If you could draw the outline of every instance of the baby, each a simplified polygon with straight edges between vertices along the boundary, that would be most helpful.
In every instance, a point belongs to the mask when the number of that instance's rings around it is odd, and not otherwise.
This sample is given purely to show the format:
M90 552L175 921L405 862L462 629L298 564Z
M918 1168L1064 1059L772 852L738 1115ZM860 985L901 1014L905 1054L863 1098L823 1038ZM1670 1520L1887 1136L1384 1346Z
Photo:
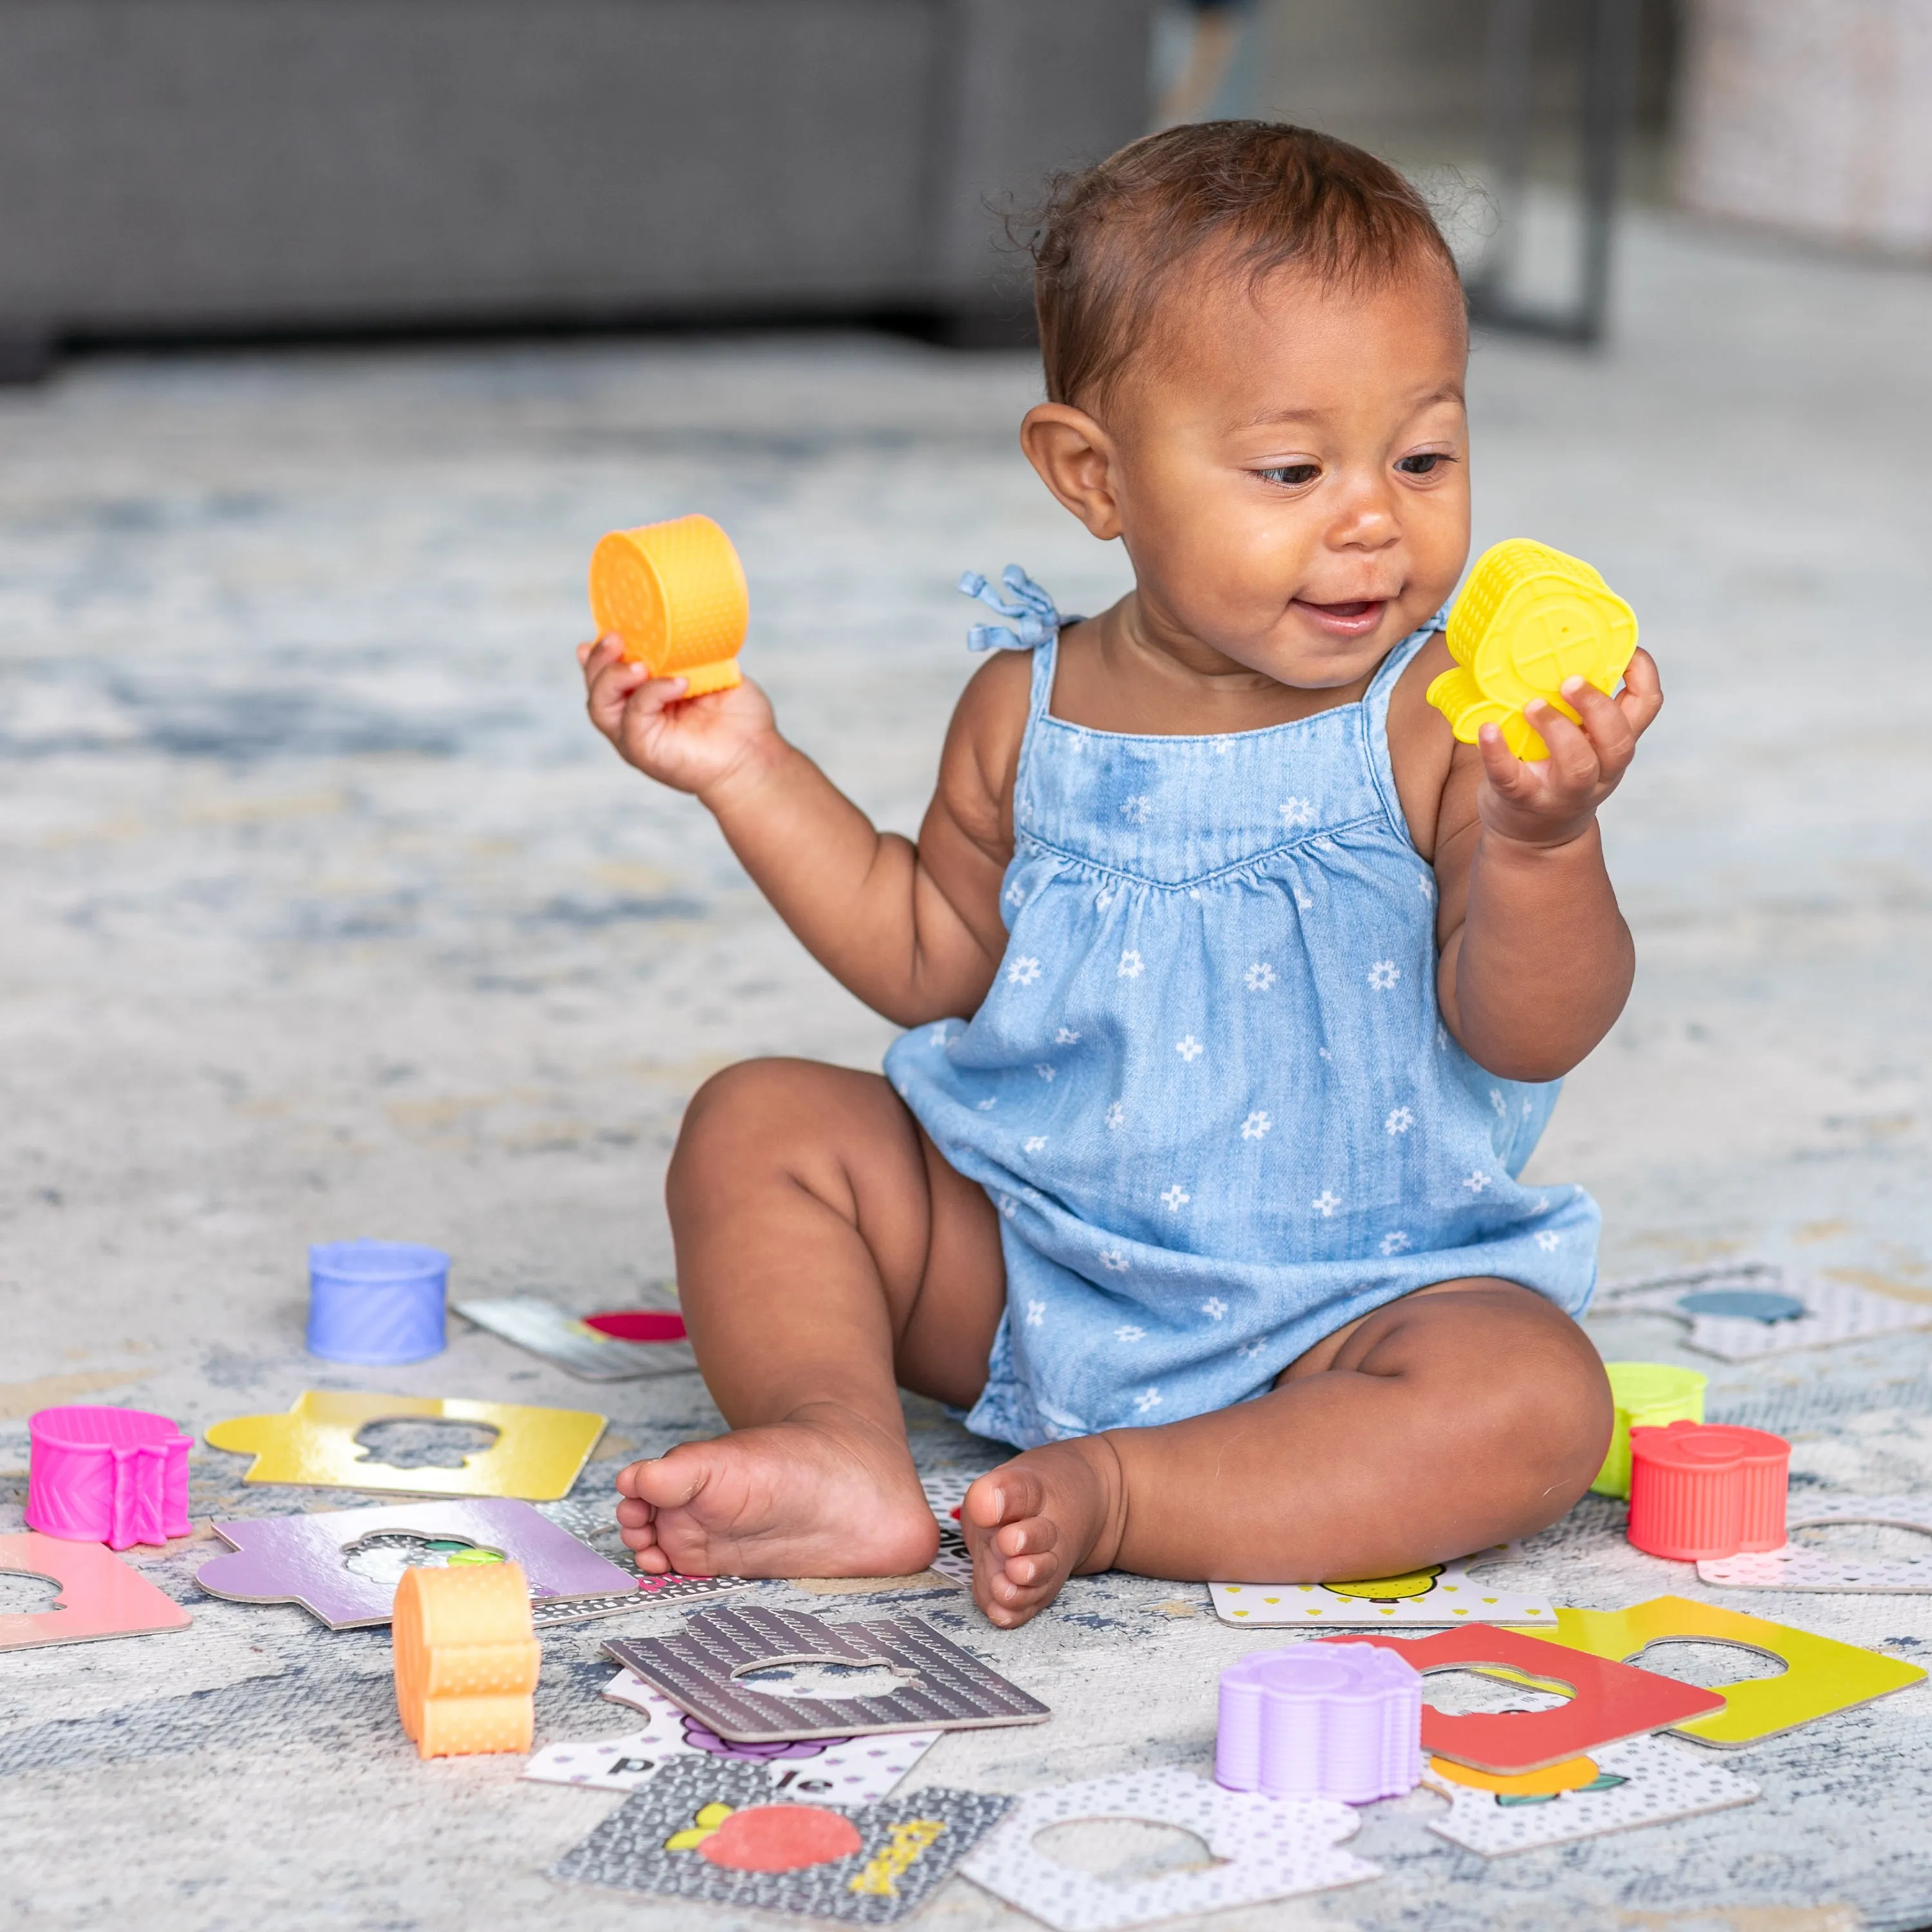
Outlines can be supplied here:
M682 1302L700 1363L730 1432L624 1469L617 1516L642 1570L764 1576L906 1574L934 1554L936 1529L909 1456L899 1388L934 1396L1018 1454L974 1484L962 1510L979 1605L996 1625L1026 1621L1072 1575L1117 1568L1162 1578L1326 1580L1401 1573L1538 1529L1568 1510L1600 1467L1612 1418L1604 1370L1576 1320L1593 1289L1598 1210L1580 1188L1519 1181L1566 1073L1605 1035L1628 994L1634 950L1606 871L1596 817L1662 704L1656 668L1640 651L1617 697L1566 685L1582 724L1532 704L1548 758L1520 763L1493 724L1462 746L1424 694L1450 660L1440 632L1470 541L1465 305L1451 254L1417 195L1370 154L1304 129L1223 122L1148 136L1060 188L1035 251L1046 400L1024 417L1021 446L1049 490L1096 538L1124 544L1136 587L1097 617L1067 618L1016 570L994 650L961 698L917 842L878 832L778 730L754 684L687 701L604 639L581 650L592 719L631 764L706 806L743 865L809 951L856 995L904 1028L880 1077L798 1060L748 1062L712 1078L691 1103L668 1179Z

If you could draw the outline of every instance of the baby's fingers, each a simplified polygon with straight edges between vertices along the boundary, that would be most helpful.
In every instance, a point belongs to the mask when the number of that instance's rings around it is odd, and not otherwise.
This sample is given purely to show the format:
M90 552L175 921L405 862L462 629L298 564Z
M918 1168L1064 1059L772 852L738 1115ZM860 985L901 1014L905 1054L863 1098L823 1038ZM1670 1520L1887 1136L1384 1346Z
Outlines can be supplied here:
M1593 748L1603 776L1614 781L1627 768L1635 750L1636 734L1618 704L1596 686L1580 678L1571 678L1563 684L1562 696L1579 713L1582 730Z
M1603 772L1596 748L1586 731L1547 702L1535 699L1524 708L1526 720L1543 739L1546 748L1546 781L1553 789L1574 794L1588 793L1599 782Z
M1634 738L1640 736L1659 713L1664 700L1658 667L1648 652L1637 649L1625 671L1624 688L1616 701Z
M1485 723L1478 731L1478 748L1488 782L1498 794L1513 802L1527 804L1533 800L1540 788L1539 777L1530 766L1512 754L1499 725Z

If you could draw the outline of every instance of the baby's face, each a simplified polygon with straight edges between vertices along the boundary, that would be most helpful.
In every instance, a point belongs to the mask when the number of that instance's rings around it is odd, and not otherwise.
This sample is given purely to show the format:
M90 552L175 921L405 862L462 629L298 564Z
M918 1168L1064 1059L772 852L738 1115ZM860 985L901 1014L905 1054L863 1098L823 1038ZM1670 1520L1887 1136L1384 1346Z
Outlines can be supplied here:
M1141 620L1149 638L1191 657L1207 650L1292 686L1328 690L1357 682L1443 602L1460 574L1468 545L1468 443L1463 390L1467 340L1460 295L1444 274L1420 266L1388 288L1368 294L1328 287L1298 271L1280 273L1251 291L1240 278L1169 296L1182 310L1142 375L1130 370L1105 416L1118 528L1135 565Z

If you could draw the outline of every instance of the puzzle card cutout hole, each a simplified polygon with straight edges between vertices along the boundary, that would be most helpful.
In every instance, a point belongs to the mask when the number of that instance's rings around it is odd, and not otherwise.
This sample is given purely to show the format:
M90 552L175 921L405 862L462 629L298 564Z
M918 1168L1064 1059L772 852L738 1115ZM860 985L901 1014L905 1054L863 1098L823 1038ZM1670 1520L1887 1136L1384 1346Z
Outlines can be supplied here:
M62 1586L58 1579L36 1572L9 1569L0 1570L0 1616L35 1616L54 1612L65 1607L58 1601Z
M1785 1660L1769 1652L1744 1643L1718 1639L1685 1637L1658 1639L1628 1661L1636 1666L1700 1688L1721 1692L1736 1684L1775 1678L1786 1674L1790 1666Z
M739 1669L733 1673L734 1679L748 1688L789 1697L820 1699L864 1698L890 1696L903 1690L920 1688L917 1676L884 1664L856 1665L832 1661L804 1661Z
M1424 1706L1447 1716L1529 1713L1555 1709L1572 1700L1574 1693L1552 1682L1538 1683L1518 1673L1502 1673L1466 1666L1429 1672L1424 1678L1422 1695Z
M482 1546L464 1539L403 1532L371 1533L346 1547L342 1552L342 1568L352 1575L392 1586L400 1582L404 1571L412 1568L444 1568L500 1563L505 1560L504 1552Z
M1202 1872L1230 1862L1214 1853L1198 1834L1173 1823L1124 1816L1082 1818L1047 1826L1033 1835L1032 1848L1050 1860L1111 1886L1137 1885L1172 1872Z
M466 1468L472 1458L491 1450L500 1436L500 1431L488 1424L436 1418L403 1417L372 1420L356 1432L353 1439L359 1452L357 1460L394 1469L433 1468L458 1470Z

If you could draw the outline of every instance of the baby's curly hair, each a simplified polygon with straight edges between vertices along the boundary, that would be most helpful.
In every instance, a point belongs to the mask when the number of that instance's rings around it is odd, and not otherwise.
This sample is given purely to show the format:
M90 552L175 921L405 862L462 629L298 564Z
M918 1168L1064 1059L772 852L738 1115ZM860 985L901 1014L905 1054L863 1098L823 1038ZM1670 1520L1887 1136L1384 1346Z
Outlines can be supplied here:
M1460 291L1455 260L1426 205L1397 171L1361 148L1313 130L1284 124L1226 121L1177 126L1139 140L1094 166L1055 181L1031 244L1039 332L1048 400L1076 405L1104 402L1135 352L1146 345L1149 322L1178 271L1212 250L1214 273L1245 274L1251 284L1292 265L1328 283L1367 291L1421 268L1443 274Z

